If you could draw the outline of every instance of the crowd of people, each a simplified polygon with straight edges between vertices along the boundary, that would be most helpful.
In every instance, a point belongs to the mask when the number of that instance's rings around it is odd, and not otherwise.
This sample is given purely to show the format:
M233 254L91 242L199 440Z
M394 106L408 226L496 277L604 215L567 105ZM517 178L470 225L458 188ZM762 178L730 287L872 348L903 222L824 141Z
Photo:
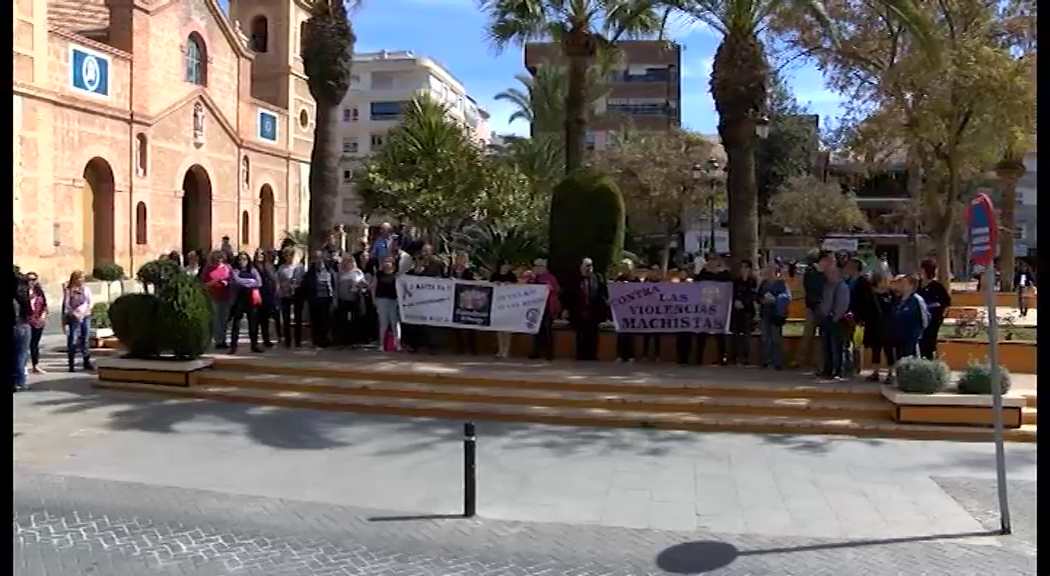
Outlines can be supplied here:
M490 270L477 270L466 253L456 252L445 260L411 230L396 233L391 225L383 224L373 238L360 242L354 251L343 251L333 237L324 249L303 255L294 242L286 240L279 250L234 251L228 239L207 255L195 251L165 256L201 282L212 304L215 349L236 355L244 322L252 353L281 344L288 348L303 346L304 325L309 325L309 345L319 348L377 347L389 351L431 352L448 347L463 355L478 353L478 332L468 329L450 329L402 324L397 303L397 277L410 275L510 283L538 283L550 286L548 304L534 339L530 358L554 358L553 322L566 318L575 332L575 353L577 360L597 360L600 326L611 319L606 278L585 258L569 286L561 286L541 258L524 267L520 262L500 262ZM774 259L758 270L746 260L732 273L722 255L712 254L691 271L638 268L628 259L619 264L611 282L667 282L720 281L734 284L728 331L722 334L684 332L672 334L678 364L702 364L709 339L714 341L715 363L745 365L751 361L751 339L756 330L761 336L759 363L762 368L809 367L819 344L823 364L816 370L821 378L844 379L857 373L860 348L869 349L874 366L869 380L891 379L894 362L906 356L935 357L944 313L951 304L950 290L936 280L937 268L932 260L923 262L920 275L891 275L884 262L873 267L846 253L817 252L802 272L806 322L798 351L791 365L785 362L783 336L792 297L789 281L796 268ZM16 273L16 317L24 321L16 327L16 354L31 372L41 372L39 344L47 319L48 303L35 275ZM64 286L61 312L66 333L69 370L75 370L78 356L86 370L92 368L88 341L92 295L79 271ZM660 361L662 334L617 333L616 357L621 362ZM497 358L510 355L511 334L497 334ZM24 374L14 387L24 386Z

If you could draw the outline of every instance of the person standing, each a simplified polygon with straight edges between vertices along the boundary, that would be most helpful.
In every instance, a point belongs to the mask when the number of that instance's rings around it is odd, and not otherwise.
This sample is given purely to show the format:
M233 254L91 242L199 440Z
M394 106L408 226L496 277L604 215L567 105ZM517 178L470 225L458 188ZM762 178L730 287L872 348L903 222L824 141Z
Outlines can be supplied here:
M644 333L642 341L642 358L648 361L657 362L661 362L661 341L664 335L661 333ZM658 283L664 281L663 273L659 266L653 265L647 272L642 281L648 283Z
M951 298L949 290L936 279L938 270L936 261L927 258L921 265L922 274L917 292L924 302L929 313L928 325L924 327L923 333L920 342L920 353L923 358L932 359L936 357L940 330L943 324L945 313L951 305Z
M507 262L499 262L494 273L490 277L488 281L499 284L512 284L517 283L517 278L512 269L512 265ZM497 349L496 358L500 358L505 359L509 357L513 334L508 332L497 332Z
M1014 286L1017 291L1017 298L1020 317L1026 317L1029 309L1029 301L1035 284L1032 272L1027 262L1023 260L1018 260L1017 265L1017 270L1015 274Z
M900 298L893 312L892 321L893 336L896 344L896 359L921 356L921 341L925 331L930 325L930 313L924 300L917 292L920 282L918 276L902 276L896 277L896 283L900 292Z
M738 276L733 282L733 306L730 317L730 325L731 339L730 354L734 363L741 366L747 365L751 357L751 345L754 328L754 321L755 309L758 286L751 261L745 259L740 262Z
M598 359L599 334L600 324L607 318L607 288L604 278L594 270L593 260L585 257L581 262L579 280L570 299L572 306L569 311L569 319L575 331L575 351L577 360L594 361Z
M388 222L384 222L380 225L378 234L371 243L371 257L378 262L392 253L391 245L395 240L392 225Z
M333 329L335 343L340 346L347 347L354 345L358 342L357 331L360 325L362 289L365 285L365 275L357 266L353 258L348 257L342 260L339 265L339 272L336 280L337 288L337 300L335 317Z
M763 278L756 291L759 299L760 331L761 337L761 367L783 370L783 326L787 323L788 311L791 300L791 292L782 275L780 267L775 263L771 263L764 268Z
M468 255L464 252L456 252L453 258L453 263L449 270L451 278L459 280L470 281L477 280L477 277L472 266L470 264ZM477 331L469 329L460 329L453 329L453 335L457 353L462 354L477 355ZM499 266L497 266L497 273L498 275Z
M378 329L378 342L381 350L387 350L387 334L389 330L392 334L392 348L388 351L401 351L401 323L399 317L397 294L397 280L398 274L393 257L387 256L381 260L380 266L373 279L371 289L376 309Z
M896 352L893 340L893 331L892 318L897 302L897 298L890 286L890 277L877 271L873 276L867 295L860 295L861 298L869 298L869 304L865 305L867 311L863 317L864 329L863 346L871 351L873 370L867 381L879 382L881 378L880 365L885 361L886 368L885 383L892 382L893 367L896 357Z
M845 350L843 320L849 310L850 294L847 284L842 280L838 267L834 265L826 266L824 274L825 282L820 304L816 311L820 321L819 328L821 337L823 364L823 370L819 375L825 378L843 380L843 366Z
M554 350L553 329L553 321L561 315L560 287L556 278L547 268L547 261L543 259L536 259L533 264L532 275L529 283L536 284L546 284L548 288L548 295L546 305L537 332L533 338L531 355L528 357L533 360L541 358L552 362Z
M263 303L261 291L262 283L261 273L252 265L251 259L246 252L242 252L237 255L231 276L232 288L232 306L231 311L232 323L229 353L236 354L239 342L239 333L242 319L247 317L251 352L259 353L263 352L258 343L259 329L257 310Z
M14 267L13 284L14 293L13 300L13 367L12 392L24 391L27 387L26 363L31 335L31 328L28 321L31 313L30 294L27 284L18 267Z
M89 370L93 368L91 361L89 345L90 323L90 315L93 304L93 298L90 288L85 284L83 272L76 271L71 274L68 282L63 291L63 303L62 307L67 335L67 350L68 368L70 372L75 372L75 360L77 352L81 354L83 370ZM24 370L24 360L21 368Z
M716 361L718 365L724 366L728 364L727 351L727 340L725 332L709 334L705 332L701 332L696 334L688 333L685 363L688 363L688 357L692 352L692 345L695 340L698 350L695 363L702 365L705 359L706 345L709 337L713 337L716 345ZM703 281L733 283L734 279L725 264L722 256L718 254L711 254L705 264L705 268L695 277L694 281ZM682 363L680 350L678 360Z
M617 331L616 338L617 361L632 363L635 359L635 345L634 347L635 334L631 333ZM617 278L613 282L633 282L638 281L632 276L633 263L630 259L625 259L620 262Z
M826 278L823 273L828 269L835 266L833 253L826 250L821 250L814 257L804 271L802 280L806 313L805 323L802 336L794 358L793 367L800 368L807 368L812 366L814 358L813 347L817 329L823 320L817 312L821 304L826 284Z
M327 348L330 342L331 317L335 294L336 284L335 276L325 263L323 251L316 251L311 254L308 268L303 276L302 289L307 305L310 319L311 339L316 348Z
M213 335L214 343L217 349L224 349L229 348L226 338L227 334L226 330L230 317L230 298L231 292L230 283L231 269L226 263L226 256L222 251L216 250L210 256L210 261L201 274L201 280L209 297L212 309Z
M295 249L290 247L282 249L275 277L276 285L276 295L279 303L283 341L285 348L291 348L294 339L294 344L297 348L301 346L302 342L303 308L303 299L300 288L305 271L301 265L295 262Z
M25 276L25 283L29 296L29 306L30 312L27 322L30 328L30 338L28 346L32 374L41 374L45 372L40 366L40 344L46 325L48 310L48 304L46 296L41 286L40 287L37 273L31 272Z
M277 295L277 283L276 272L273 264L272 255L263 249L258 249L254 255L254 266L260 277L261 281L260 291L262 302L260 306L256 307L257 320L261 333L264 347L269 348L275 346L271 337L270 326L271 320L275 325L274 337L279 341L281 333L280 307Z

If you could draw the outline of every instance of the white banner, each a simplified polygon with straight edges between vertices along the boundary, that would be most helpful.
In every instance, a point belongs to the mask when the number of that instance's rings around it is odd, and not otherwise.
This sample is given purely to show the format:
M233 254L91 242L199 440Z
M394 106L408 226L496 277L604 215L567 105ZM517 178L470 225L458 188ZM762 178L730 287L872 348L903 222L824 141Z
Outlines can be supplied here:
M506 284L404 275L397 279L398 301L401 321L405 323L441 327L536 334L546 307L549 289L546 284Z

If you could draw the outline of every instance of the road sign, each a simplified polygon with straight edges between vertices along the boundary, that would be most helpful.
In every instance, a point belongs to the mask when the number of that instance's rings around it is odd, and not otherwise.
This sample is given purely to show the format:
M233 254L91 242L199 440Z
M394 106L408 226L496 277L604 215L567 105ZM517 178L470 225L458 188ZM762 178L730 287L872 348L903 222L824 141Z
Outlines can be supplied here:
M991 200L987 194L979 193L971 202L968 214L968 227L970 247L970 259L976 265L987 267L991 267L995 258L998 236L998 232L994 207Z

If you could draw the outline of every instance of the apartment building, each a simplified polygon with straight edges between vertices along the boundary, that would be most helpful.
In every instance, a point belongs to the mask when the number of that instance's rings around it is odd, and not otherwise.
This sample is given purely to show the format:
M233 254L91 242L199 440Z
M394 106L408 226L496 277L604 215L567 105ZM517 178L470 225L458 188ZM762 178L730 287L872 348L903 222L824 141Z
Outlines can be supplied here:
M589 149L603 149L611 133L629 128L637 130L665 130L681 126L681 88L680 84L681 46L674 42L644 40L619 42L620 58L609 74L610 92L594 105L595 117L590 121L587 142ZM528 43L524 50L525 67L533 74L541 65L563 65L564 60L558 45L551 43Z
M355 53L350 89L344 99L340 113L339 136L342 154L342 181L340 189L340 210L348 225L361 224L358 201L353 191L353 173L371 152L381 146L388 131L400 122L407 107L416 95L423 92L446 104L450 116L461 123L481 145L488 145L491 135L488 123L489 114L479 106L476 100L467 94L465 87L441 64L433 59L406 51L383 51L369 53Z

